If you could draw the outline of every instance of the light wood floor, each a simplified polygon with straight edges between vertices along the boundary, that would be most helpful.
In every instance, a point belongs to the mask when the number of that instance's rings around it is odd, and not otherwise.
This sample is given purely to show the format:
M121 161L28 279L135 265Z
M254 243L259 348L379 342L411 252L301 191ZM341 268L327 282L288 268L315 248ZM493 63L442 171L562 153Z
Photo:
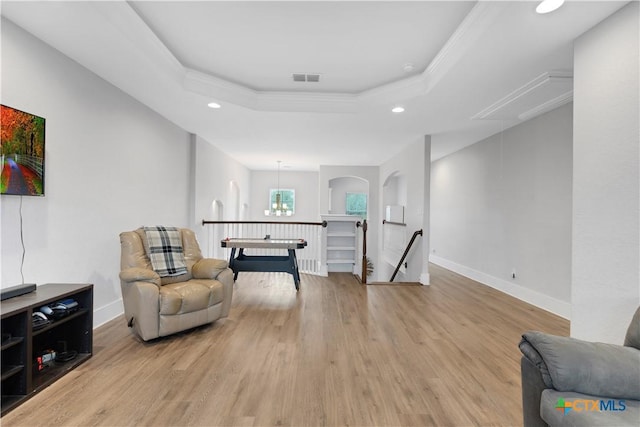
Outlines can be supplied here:
M517 426L522 424L518 342L523 331L533 329L568 336L568 321L433 265L431 266L432 286L362 286L349 274L334 274L327 278L303 274L300 291L296 294L290 274L278 273L240 273L229 319L149 343L143 343L130 334L122 316L95 330L93 358L1 419L2 426L422 426Z

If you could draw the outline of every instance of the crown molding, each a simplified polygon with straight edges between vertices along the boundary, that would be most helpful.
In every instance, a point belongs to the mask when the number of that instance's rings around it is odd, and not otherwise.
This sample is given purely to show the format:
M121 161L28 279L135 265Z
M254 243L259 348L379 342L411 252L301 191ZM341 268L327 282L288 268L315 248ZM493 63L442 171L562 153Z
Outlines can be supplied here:
M526 121L532 118L545 113L568 103L573 101L573 90L564 93L525 112L517 116L522 121Z
M133 3L123 2L81 2L82 8L90 13L81 25L88 27L100 25L98 44L106 49L110 46L106 41L116 39L120 45L120 52L109 52L101 61L113 61L113 55L119 55L122 63L128 62L137 65L129 71L146 80L143 84L156 85L175 92L183 91L200 97L204 100L223 102L258 111L339 113L358 113L382 106L387 107L426 95L432 91L470 51L476 47L479 40L511 6L509 2L478 1L472 8L422 73L357 93L332 93L301 91L261 91L206 73L185 67L147 24L141 15L137 12ZM542 74L475 115L471 119L507 119L524 120L568 102L572 99L571 74L559 70ZM116 72L102 76L119 87L132 90L133 81ZM162 100L162 94L147 92L147 100ZM86 54L87 50L96 47L80 44L81 51L74 56ZM96 70L102 65L98 62L87 67Z
M423 77L425 81L426 92L430 91L468 51L476 45L477 41L483 33L493 25L500 14L510 6L507 2L490 2L478 1L462 22L431 62L423 73Z
M358 111L357 97L351 94L333 93L257 91L235 83L191 69L185 68L183 85L186 90L210 97L214 100L226 101L255 110L272 111L318 112L337 113L354 113Z
M359 111L357 97L351 94L331 93L291 92L269 92L267 93L260 93L256 103L256 109L267 111L297 111L327 113L356 113Z
M571 72L565 71L550 71L541 74L513 91L488 107L471 117L472 120L492 120L508 118L517 118L523 121L571 101L573 94L573 77ZM541 96L542 90L557 93L549 100L548 96ZM541 102L536 97L547 99ZM523 107L527 109L522 111Z
M425 76L421 75L418 75L407 78L366 90L355 95L359 103L363 108L367 105L375 104L394 103L422 95L426 92Z
M227 102L257 111L356 113L377 105L400 103L429 93L448 72L474 47L481 36L510 5L506 2L494 2L478 1L424 71L420 74L356 93L289 92L283 91L258 91L243 85L206 73L185 67L150 28L129 2L92 2L94 10L107 20L156 71L164 74L186 91L217 101ZM572 78L559 72L550 72L539 76L477 114L472 119L492 119L494 115L541 86L558 79ZM531 117L566 102L572 98L564 92L559 96L520 113L518 117Z
M183 77L182 84L185 90L209 97L213 100L218 101L224 101L236 104L250 108L254 105L258 92L244 86L198 71L184 67L185 71Z
M509 6L504 2L478 2L472 9L422 74L410 77L386 84L356 94L340 93L291 92L256 91L241 85L198 71L186 69L183 86L190 91L247 107L255 110L280 111L337 112L358 112L372 105L393 104L427 94L467 52L475 46L478 38L494 23L496 18Z
M129 41L131 46L138 52L140 56L146 58L157 70L167 73L175 79L180 80L185 72L183 65L157 36L135 10L129 2L98 2L90 2L94 10L110 23L113 27Z

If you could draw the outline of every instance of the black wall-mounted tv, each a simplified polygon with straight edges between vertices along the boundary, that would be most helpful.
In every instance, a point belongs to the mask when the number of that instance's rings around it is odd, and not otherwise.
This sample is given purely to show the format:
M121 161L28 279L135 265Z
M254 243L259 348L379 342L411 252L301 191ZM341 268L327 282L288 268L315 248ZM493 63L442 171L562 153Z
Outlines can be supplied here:
M45 140L45 119L41 117L0 104L0 195L19 195L44 196Z

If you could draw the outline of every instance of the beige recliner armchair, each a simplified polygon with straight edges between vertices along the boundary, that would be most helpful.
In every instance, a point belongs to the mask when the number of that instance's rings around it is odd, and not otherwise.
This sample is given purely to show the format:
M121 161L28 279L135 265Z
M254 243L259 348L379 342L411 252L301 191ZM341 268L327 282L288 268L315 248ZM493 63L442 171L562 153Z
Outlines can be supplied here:
M140 228L134 231L120 233L121 249L121 268L120 277L125 316L130 327L145 341L164 336L212 322L220 318L227 317L231 306L233 286L233 274L225 260L203 258L194 233L188 229L178 229L181 237L186 273L163 277L154 270L149 255L149 245L144 228Z

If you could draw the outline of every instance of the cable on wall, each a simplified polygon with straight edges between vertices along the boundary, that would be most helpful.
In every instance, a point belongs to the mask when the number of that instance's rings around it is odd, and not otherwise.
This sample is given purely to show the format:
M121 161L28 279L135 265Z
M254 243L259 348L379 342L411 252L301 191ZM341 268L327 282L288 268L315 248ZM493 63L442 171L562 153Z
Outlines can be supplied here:
M20 199L19 209L20 227L20 237L22 249L22 254L20 268L20 273L22 281L22 284L24 284L24 279L23 268L25 257L26 251L24 242L23 229L23 222L22 207L23 197L21 194Z

